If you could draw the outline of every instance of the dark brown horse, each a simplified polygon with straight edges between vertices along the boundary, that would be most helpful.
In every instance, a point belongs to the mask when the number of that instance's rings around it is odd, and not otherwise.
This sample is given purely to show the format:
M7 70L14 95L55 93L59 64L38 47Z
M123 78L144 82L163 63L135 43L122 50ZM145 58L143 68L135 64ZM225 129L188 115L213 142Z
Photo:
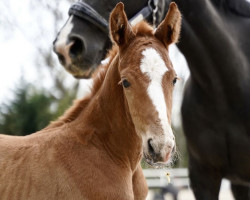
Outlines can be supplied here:
M218 195L222 177L231 180L234 197L239 200L250 199L250 109L250 44L250 4L244 0L232 1L217 1L213 0L209 1L176 0L183 14L183 27L179 47L186 57L190 70L191 76L186 85L182 109L184 132L186 136L189 155L189 168L191 183L196 199L204 200L209 199L218 199Z

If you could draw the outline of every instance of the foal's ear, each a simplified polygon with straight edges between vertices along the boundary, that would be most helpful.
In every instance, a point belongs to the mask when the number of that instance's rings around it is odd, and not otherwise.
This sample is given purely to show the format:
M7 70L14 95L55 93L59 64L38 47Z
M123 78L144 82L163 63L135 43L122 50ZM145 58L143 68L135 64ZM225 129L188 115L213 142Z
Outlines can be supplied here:
M126 15L124 9L124 4L120 2L121 3L118 3L111 13L109 22L111 39L120 46L122 46L128 42L134 35L134 34L132 31L132 29L129 23Z
M156 30L155 32L155 36L167 46L178 41L181 27L181 15L179 10L177 6L174 2L172 2L169 7L168 13L167 14L165 18L160 24Z

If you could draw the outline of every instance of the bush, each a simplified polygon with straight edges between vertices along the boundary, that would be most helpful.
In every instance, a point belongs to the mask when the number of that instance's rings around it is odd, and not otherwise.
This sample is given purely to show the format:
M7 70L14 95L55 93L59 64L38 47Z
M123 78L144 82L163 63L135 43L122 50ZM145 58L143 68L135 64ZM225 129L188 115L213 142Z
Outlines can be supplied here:
M43 128L48 125L50 121L55 120L58 116L62 114L66 108L70 105L74 96L69 94L64 96L62 99L58 100L54 97L48 93L42 90L38 90L30 84L22 83L19 88L16 89L15 94L15 99L8 103L4 103L0 108L0 133L12 135L27 135L35 132Z

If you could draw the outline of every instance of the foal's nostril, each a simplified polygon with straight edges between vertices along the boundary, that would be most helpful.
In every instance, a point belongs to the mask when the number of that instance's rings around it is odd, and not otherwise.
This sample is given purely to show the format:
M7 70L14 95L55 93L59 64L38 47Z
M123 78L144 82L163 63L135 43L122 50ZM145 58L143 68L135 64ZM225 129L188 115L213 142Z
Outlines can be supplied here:
M148 142L148 146L149 152L151 155L152 157L155 153L155 152L153 147L151 143L152 141L152 139L149 139Z
M75 38L71 38L71 40L73 43L69 50L69 53L70 57L74 58L81 54L82 54L82 53L84 49L84 45L82 40L78 38L74 37Z

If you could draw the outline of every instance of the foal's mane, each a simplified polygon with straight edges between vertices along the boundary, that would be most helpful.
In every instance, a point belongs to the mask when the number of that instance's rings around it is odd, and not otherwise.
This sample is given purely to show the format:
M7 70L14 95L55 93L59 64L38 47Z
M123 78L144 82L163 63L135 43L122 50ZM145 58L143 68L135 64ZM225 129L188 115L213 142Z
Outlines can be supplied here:
M79 115L85 108L88 104L93 96L98 92L103 82L109 67L114 58L115 58L119 51L119 47L115 44L114 43L111 49L108 53L106 57L106 58L110 59L108 63L104 65L100 65L92 76L93 82L92 88L91 89L91 93L88 95L79 100L76 100L70 108L60 117L55 121L50 123L45 129L49 129L58 127L62 125L70 122L76 119ZM153 36L153 28L147 22L143 21L132 27L132 29L136 36L141 37L149 36Z

